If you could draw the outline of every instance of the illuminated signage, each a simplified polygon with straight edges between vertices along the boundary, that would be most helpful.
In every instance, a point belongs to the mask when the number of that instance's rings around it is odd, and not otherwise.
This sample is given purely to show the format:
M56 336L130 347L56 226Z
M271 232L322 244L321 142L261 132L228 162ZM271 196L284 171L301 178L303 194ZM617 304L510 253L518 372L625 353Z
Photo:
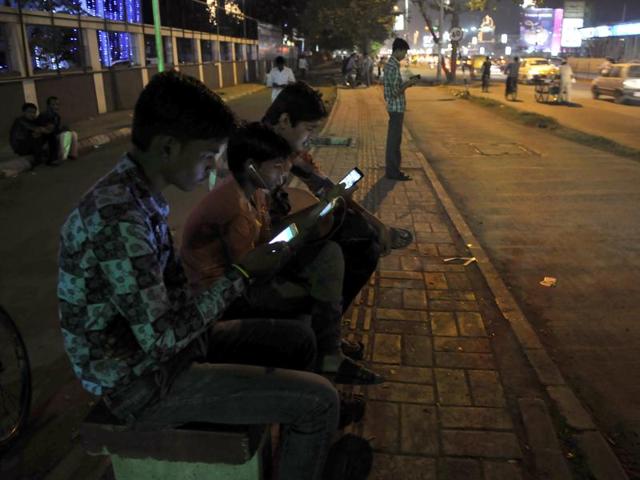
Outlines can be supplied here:
M640 23L628 23L624 24L617 24L612 26L608 25L596 26L598 27L583 28L579 29L580 35L583 40L593 38L604 38L614 36L627 36L640 35Z
M562 26L562 31L561 46L571 48L580 47L582 42L582 37L579 29L583 27L584 20L580 18L564 18Z

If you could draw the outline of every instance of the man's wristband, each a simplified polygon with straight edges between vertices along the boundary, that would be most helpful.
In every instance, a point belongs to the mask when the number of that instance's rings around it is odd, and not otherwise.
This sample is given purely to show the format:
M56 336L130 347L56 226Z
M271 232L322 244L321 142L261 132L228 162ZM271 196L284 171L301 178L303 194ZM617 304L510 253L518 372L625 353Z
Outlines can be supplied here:
M248 281L252 280L251 279L251 276L244 268L237 264L232 264L231 266L237 271Z

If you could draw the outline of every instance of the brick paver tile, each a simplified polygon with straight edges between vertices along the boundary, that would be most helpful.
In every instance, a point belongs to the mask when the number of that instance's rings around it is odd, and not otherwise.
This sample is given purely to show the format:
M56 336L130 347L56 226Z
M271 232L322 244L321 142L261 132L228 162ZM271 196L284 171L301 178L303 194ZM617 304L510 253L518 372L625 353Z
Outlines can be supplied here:
M473 312L477 312L479 309L478 303L469 301L445 300L433 300L430 304L430 310L435 311L452 311Z
M450 289L459 290L471 290L472 288L471 284L466 274L462 273L449 272L445 274L445 275Z
M422 272L393 271L385 270L380 270L379 274L381 278L386 279L384 278L393 279L399 279L416 280L421 281L423 280L423 276Z
M496 367L492 354L478 353L471 353L435 352L435 359L436 365L440 367L474 369L495 369Z
M523 457L517 439L513 433L503 432L479 431L453 430L443 430L441 434L444 453L447 455L457 456L461 456L514 459Z
M468 373L469 382L471 386L472 394L475 405L484 406L504 406L506 403L503 389L500 383L498 373L494 371L480 370L470 370Z
M402 297L404 308L409 309L422 310L426 310L428 305L426 293L424 289L404 289L402 293Z
M482 429L493 430L512 430L513 426L510 414L506 409L498 408L470 407L444 406L439 406L439 414L441 423L444 428L478 430Z
M386 308L394 308L399 309L403 307L402 302L402 289L394 288L380 288L379 293L378 306Z
M444 457L439 459L438 464L438 478L442 480L483 480L483 475L481 462L479 460Z
M522 480L521 470L519 464L515 462L485 461L483 461L483 471L484 469L485 480Z
M364 438L375 438L372 442L374 448L378 450L392 452L398 452L400 441L400 405L396 403L369 401L363 423L363 434Z
M400 448L401 453L408 453L428 455L437 455L439 448L438 441L437 415L435 406L429 406L410 404L402 404L400 408L401 416L401 425Z
M425 281L428 290L434 289L435 290L447 290L448 286L445 275L444 273L425 273Z
M396 364L400 364L402 359L402 344L400 335L385 334L381 333L377 333L374 335L373 358L375 362Z
M402 363L406 365L415 366L433 366L433 354L432 337L406 335L403 338Z
M458 324L460 328L460 334L463 336L487 336L481 314L476 312L457 312Z
M419 242L418 245L418 250L422 255L431 256L437 257L439 255L437 249L436 244L427 243Z
M421 258L417 256L400 256L400 266L403 271L409 271L422 272L422 265Z
M428 300L455 300L472 301L476 300L476 296L472 291L454 290L428 290Z
M388 381L381 385L371 386L368 390L370 399L375 400L412 403L431 404L434 402L434 396L433 387L428 385L412 384L389 382Z
M472 405L471 397L465 376L464 370L444 369L438 368L434 370L436 381L438 396L438 403L445 405Z
M411 321L428 322L428 315L426 311L421 311L398 309L376 308L376 315L378 319L399 320L407 321Z
M428 335L431 333L430 328L428 323L420 322L412 322L388 320L376 320L376 332L384 333L397 334L420 335Z
M380 287L389 288L397 288L416 289L420 289L424 288L424 283L421 279L417 280L411 279L384 278L383 278L381 278L379 282Z
M401 270L400 265L400 257L396 256L389 255L380 259L379 264L379 268L383 270L392 270L396 271Z
M450 257L458 255L459 253L456 247L452 244L437 244L437 249L441 257ZM436 228L436 224L434 224L433 227Z
M432 385L434 384L433 371L431 368L423 367L417 367L397 365L390 365L376 364L374 363L372 367L375 371L382 375L389 381L393 382L412 383L416 383Z
M434 337L434 351L453 352L482 353L490 353L491 351L490 345L488 339L484 338L454 337Z
M406 456L383 454L375 454L372 471L368 480L391 480L395 479L410 480L438 480L436 475L436 460L432 458L412 456Z
M458 330L455 318L455 314L452 312L432 312L430 314L432 331L434 335L451 336L458 336Z

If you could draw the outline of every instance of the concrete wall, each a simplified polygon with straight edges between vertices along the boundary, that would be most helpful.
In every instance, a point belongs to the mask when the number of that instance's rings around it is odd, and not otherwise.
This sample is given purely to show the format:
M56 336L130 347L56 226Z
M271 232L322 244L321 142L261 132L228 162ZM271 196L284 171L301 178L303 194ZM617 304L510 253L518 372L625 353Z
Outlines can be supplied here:
M0 132L2 132L3 137L1 143L8 142L10 129L15 118L21 115L21 109L22 105L25 101L23 89L21 80L16 82L2 83L0 85L0 99L2 99L2 115L0 115Z
M233 68L233 62L222 62L222 75L223 87L229 87L235 85L234 79Z
M183 74L188 75L199 79L199 69L197 65L180 65L179 68L180 72L185 73Z
M69 123L98 115L98 109L95 88L92 75L88 74L69 74L35 79L35 84L39 107L44 110L46 103L46 98L50 96L57 96L60 100L61 109L60 113L65 123Z
M208 87L212 89L216 89L220 88L220 80L218 74L218 69L216 65L209 63L204 65L203 66L204 82Z
M103 79L106 103L108 111L132 109L142 88L142 77L140 69L116 69L103 73Z
M237 81L239 83L244 83L245 81L245 75L246 69L244 60L239 62L234 62L236 63Z

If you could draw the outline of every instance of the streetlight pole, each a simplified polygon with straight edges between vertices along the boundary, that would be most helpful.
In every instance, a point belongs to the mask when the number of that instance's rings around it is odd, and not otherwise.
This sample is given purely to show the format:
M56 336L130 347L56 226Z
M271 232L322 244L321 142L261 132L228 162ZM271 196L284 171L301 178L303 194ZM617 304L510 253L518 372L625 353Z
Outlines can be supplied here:
M160 15L159 0L152 0L152 8L153 12L154 28L157 58L158 72L164 72L164 51L162 38L161 31L161 20Z

